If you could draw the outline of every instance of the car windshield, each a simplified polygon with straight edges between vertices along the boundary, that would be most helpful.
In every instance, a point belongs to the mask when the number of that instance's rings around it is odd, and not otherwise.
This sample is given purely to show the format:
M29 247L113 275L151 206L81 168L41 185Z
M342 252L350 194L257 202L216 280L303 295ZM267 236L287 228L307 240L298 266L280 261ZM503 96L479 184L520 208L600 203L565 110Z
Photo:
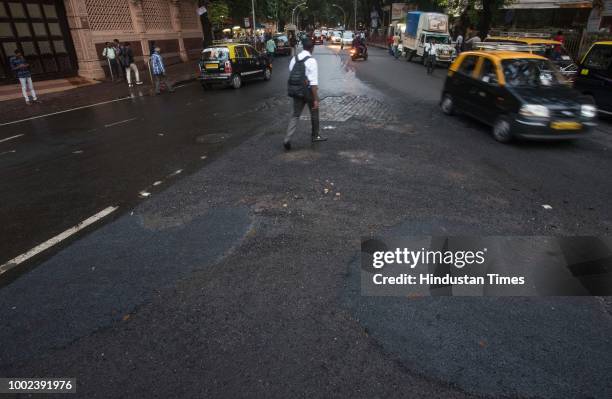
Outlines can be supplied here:
M226 61L229 57L229 52L227 48L209 48L205 49L202 55L202 61Z
M555 86L564 83L564 79L556 67L550 61L541 59L512 59L502 61L502 65L505 79L508 86L517 87L525 86L530 87Z
M352 39L354 35L353 32L349 31L346 31L344 32L342 37L345 39Z
M450 44L450 40L449 36L441 35L427 35L426 38L426 42L428 41L435 40L437 44Z

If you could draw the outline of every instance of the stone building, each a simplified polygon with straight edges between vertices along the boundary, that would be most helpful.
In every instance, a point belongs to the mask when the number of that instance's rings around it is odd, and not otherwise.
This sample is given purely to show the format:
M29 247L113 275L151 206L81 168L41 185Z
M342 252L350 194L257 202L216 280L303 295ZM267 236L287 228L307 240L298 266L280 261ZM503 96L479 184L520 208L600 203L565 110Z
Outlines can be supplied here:
M103 79L108 72L108 68L101 56L105 42L117 39L121 42L130 42L138 63L143 68L153 42L161 48L168 63L176 63L197 57L202 47L202 31L198 15L196 0L0 0L0 83L12 82L14 78L8 64L8 59L17 47L23 51L30 63L34 78L38 80L49 79L79 75L91 79Z

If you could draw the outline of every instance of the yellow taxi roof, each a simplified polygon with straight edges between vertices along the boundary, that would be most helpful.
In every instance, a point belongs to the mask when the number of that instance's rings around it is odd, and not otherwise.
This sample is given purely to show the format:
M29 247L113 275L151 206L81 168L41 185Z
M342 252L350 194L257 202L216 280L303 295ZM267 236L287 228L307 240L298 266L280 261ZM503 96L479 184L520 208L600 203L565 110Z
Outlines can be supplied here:
M513 59L542 59L546 60L546 58L542 56L526 52L522 52L501 50L492 50L488 51L470 51L460 53L463 54L468 54L484 56L491 56L500 60Z
M561 44L561 42L553 40L548 39L536 38L510 37L503 37L496 36L492 37L488 37L487 39L493 41L497 40L502 41L513 41L523 43L529 45L538 45L536 44L545 45L549 44L552 45L557 45Z
M593 45L612 45L612 41L601 41L593 43Z

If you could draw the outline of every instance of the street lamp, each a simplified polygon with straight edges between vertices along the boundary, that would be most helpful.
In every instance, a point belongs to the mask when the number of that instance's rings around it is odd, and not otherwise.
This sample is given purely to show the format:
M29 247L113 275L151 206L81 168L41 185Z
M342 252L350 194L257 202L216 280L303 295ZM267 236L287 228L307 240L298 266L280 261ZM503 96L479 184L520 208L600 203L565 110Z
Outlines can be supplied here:
M303 2L298 4L293 8L291 15L291 20L293 25L295 25L295 23L294 14L297 8L301 6L306 4L306 1Z
M296 19L296 27L299 23L299 15L300 11L307 9L308 9L308 6L306 6L303 8L298 9L295 17ZM299 26L298 27L299 29Z
M339 9L343 12L344 18L343 22L344 28L345 30L346 28L346 13L343 8L336 4L331 4L332 7L335 7Z

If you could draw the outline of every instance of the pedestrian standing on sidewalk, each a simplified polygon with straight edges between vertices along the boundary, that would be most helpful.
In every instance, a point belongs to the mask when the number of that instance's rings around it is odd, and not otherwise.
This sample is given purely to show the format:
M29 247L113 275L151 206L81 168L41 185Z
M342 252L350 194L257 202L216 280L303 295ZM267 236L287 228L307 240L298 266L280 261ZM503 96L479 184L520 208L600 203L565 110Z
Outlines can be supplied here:
M110 70L111 76L114 80L115 78L119 79L118 63L117 58L117 53L115 48L110 42L106 42L105 47L102 53L102 58L103 56L107 60Z
M118 67L122 78L125 78L125 70L128 66L123 63L122 53L123 55L123 47L119 41L117 40L119 39L114 39L113 44L114 49L115 47L116 56L118 63Z
M20 49L15 50L15 55L11 57L9 61L11 66L11 68L20 82L23 96L27 105L31 104L30 100L28 96L28 87L30 92L33 103L38 101L36 93L33 86L29 65L23 55Z
M155 94L161 94L161 87L162 85L166 86L168 92L174 92L172 85L168 81L164 63L163 58L160 53L160 48L156 47L151 57L151 63L152 73L154 78Z
M138 68L134 61L134 55L129 42L125 42L121 53L121 57L122 63L125 67L125 73L127 81L129 87L133 87L131 80L131 71L133 71L136 79L136 84L140 86L143 82L140 79L139 72Z
M310 113L312 130L311 135L312 142L318 142L328 140L319 135L319 108L318 85L318 65L316 60L312 56L314 45L309 39L305 39L302 44L303 50L296 56L292 58L289 67L290 73L288 85L288 95L293 98L293 107L286 134L284 141L284 147L287 151L291 149L291 139L297 128L297 125L304 107L308 105Z

